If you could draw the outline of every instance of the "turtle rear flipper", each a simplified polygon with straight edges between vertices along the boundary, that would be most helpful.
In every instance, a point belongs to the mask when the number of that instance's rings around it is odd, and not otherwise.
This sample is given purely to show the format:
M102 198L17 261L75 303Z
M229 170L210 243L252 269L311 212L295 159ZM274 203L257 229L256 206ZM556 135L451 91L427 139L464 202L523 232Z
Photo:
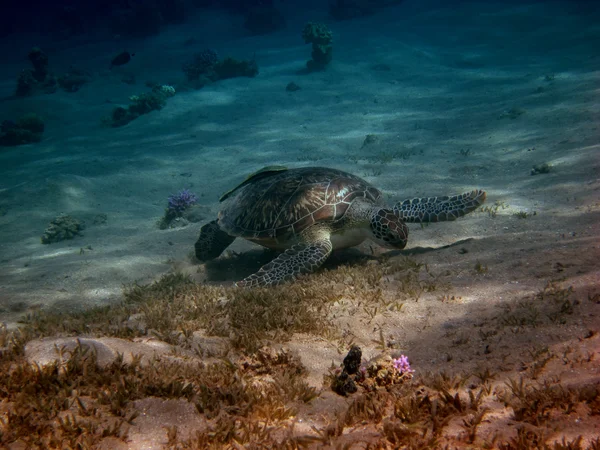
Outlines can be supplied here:
M309 242L298 243L294 245L276 258L262 267L255 273L235 284L239 287L263 287L276 285L296 279L299 275L314 272L324 263L331 253L332 249L332 244L329 237L318 240Z
M436 197L416 198L397 203L393 208L394 213L407 222L428 222L451 221L463 216L473 211L483 204L486 198L486 193L481 190L475 190L470 192L452 196Z
M220 228L216 219L206 224L201 228L200 235L195 244L195 254L199 261L207 261L217 258L235 239L235 237L229 235Z

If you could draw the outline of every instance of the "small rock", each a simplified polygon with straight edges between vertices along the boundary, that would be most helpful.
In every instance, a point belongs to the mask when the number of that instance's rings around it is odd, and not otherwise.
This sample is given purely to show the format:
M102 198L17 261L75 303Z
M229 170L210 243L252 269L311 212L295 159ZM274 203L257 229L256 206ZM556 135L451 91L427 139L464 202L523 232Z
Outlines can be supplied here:
M534 165L530 173L532 175L542 174L546 174L550 172L551 170L551 165L547 163L545 163L538 165Z
M301 88L300 86L293 82L290 82L286 87L286 91L290 92L294 92L300 90Z

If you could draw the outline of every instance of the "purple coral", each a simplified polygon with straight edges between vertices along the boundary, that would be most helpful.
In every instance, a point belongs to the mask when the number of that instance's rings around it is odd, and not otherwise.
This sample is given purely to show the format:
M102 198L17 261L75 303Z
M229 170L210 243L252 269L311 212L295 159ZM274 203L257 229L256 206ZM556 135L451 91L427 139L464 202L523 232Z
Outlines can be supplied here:
M185 210L197 202L197 196L191 192L187 188L175 194L171 195L168 198L167 216L180 217Z
M411 373L415 371L411 369L409 361L407 356L403 355L399 355L401 356L392 360L395 369L402 373Z

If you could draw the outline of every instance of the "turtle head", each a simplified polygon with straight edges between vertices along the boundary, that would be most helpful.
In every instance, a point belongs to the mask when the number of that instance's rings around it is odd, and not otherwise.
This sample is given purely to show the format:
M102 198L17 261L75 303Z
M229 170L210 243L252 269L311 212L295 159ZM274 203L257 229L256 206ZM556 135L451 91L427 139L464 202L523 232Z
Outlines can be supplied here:
M408 232L408 228L404 221L399 217L390 209L381 208L373 211L370 220L370 227L372 234L372 239L381 246L392 249L402 249L407 245Z

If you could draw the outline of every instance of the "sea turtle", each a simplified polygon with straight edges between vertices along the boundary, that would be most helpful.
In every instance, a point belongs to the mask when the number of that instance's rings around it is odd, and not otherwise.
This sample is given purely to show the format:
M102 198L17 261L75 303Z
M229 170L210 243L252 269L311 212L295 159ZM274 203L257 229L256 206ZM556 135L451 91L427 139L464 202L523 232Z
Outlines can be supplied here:
M242 287L269 286L295 279L298 275L313 272L321 266L334 249L351 247L359 244L368 238L386 248L401 249L406 246L408 234L407 222L432 222L453 220L475 210L485 201L486 193L480 189L454 196L419 198L399 202L390 208L385 207L382 192L363 179L340 170L321 167L312 167L289 169L279 166L270 166L253 173L242 183L222 196L220 201L226 201L215 220L204 225L195 246L195 254L200 261L207 261L218 257L238 236L272 249L284 252L236 285Z

